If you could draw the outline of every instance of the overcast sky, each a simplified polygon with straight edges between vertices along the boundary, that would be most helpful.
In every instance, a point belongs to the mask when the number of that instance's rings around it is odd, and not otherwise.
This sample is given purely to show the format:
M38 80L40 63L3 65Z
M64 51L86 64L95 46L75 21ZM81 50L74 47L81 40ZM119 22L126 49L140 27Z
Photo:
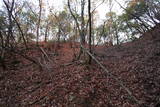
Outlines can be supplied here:
M101 20L104 19L105 19L105 14L110 10L107 8L107 4L105 3L104 3L98 7L97 10L99 14L99 16ZM63 5L64 1L68 1L66 0L47 0L48 4L53 6L56 8L54 9L60 10L58 9L63 9ZM118 4L114 2L114 3L113 12L114 10L117 14L121 14L123 10L122 10ZM123 5L124 5L125 0L116 0ZM90 0L93 1L99 1L97 0ZM100 1L99 3L101 3ZM97 3L96 5L98 5Z
M47 3L47 5L53 6L55 10L62 10L63 8L64 1L66 2L68 0L43 0ZM101 18L99 20L101 21L105 19L105 14L110 10L107 8L107 4L105 3L101 5L97 8L99 18ZM121 14L122 12L122 10L117 3L114 3L113 12L114 10L117 14ZM123 5L124 5L124 1L126 0L116 0ZM27 1L31 1L35 3L36 4L38 0L29 0ZM0 8L3 4L3 0L0 0ZM92 0L90 0L92 1L94 0ZM97 3L96 5L98 5ZM95 0L96 1L98 0Z

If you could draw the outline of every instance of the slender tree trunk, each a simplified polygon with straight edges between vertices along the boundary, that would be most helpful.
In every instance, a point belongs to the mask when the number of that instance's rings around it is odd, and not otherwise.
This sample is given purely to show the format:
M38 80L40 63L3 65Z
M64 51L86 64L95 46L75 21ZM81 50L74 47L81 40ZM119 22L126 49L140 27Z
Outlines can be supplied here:
M9 23L8 30L7 40L5 45L8 46L13 44L10 44L10 40L11 38L14 39L13 34L13 25L12 14L14 6L15 1L13 0L11 2L11 4L9 1L3 0L4 3L7 9L8 15L8 19Z
M42 6L42 0L39 0L39 6L40 10L39 11L39 15L37 25L37 35L36 40L38 46L39 38L39 33L41 20L41 16Z
M0 54L0 62L3 69L4 71L6 69L5 60L5 53L4 55L5 51L3 47L5 46L4 45L4 41L3 36L0 30L1 45Z
M84 26L85 27L84 13L85 4L85 0L81 0L81 29L79 33L80 33L80 45L81 43L84 47L85 43L85 33L86 35L85 30ZM80 59L81 55L82 55L82 53L85 58L85 53L83 53L83 49L80 47L80 51L78 56L77 59Z
M47 42L48 32L48 28L49 30L48 25L48 21L46 26L45 33L45 40L43 41Z
M91 46L92 32L92 22L91 9L91 0L88 0L88 8L89 22L89 52L92 53ZM89 60L88 63L91 64L91 60L92 58L89 54L88 58L89 56Z
M84 32L82 32L82 25L80 29L80 24L79 25L78 18L75 16L71 8L71 5L70 5L70 0L68 0L68 7L70 12L75 22L80 36L80 45L83 45L83 43L82 43L82 39L85 44L85 39L84 36L82 37L82 35L84 35ZM84 16L83 15L85 14L83 12L85 11L83 9L85 8L82 5L85 5L84 1L85 2L85 0L83 0L81 1L81 6L83 7L81 8L82 10L81 10L81 17L83 21L82 21L82 23L81 23L83 25L84 24ZM81 55L83 53L82 47L80 47L80 52L79 52L79 55L78 54L77 60L80 59ZM82 17L83 17L83 18Z
M115 27L115 33L117 44L118 46L120 43L119 38L117 24Z
M57 47L60 47L60 43L61 33L60 27L58 28L57 41Z
M20 32L24 43L27 49L27 43L25 37L25 36L22 29L21 28L20 24L12 14L12 17L16 24Z
M85 25L84 14L85 0L81 0L81 42L84 46L85 42L85 27L84 29Z

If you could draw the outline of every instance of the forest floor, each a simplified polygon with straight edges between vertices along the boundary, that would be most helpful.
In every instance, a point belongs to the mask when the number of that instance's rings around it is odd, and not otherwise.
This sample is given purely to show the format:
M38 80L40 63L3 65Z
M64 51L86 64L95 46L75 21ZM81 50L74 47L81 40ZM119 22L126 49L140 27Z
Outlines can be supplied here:
M110 76L103 72L103 70L93 61L91 66L85 64L81 61L71 62L74 57L74 52L77 56L78 48L78 44L74 44L74 48L71 48L70 43L62 43L58 49L56 49L56 54L55 51L54 44L43 46L43 48L47 54L47 57L39 51L35 49L31 51L25 53L34 59L37 58L42 64L43 68L41 69L36 65L18 55L8 56L6 60L8 67L5 71L0 68L0 107L138 107L138 106L122 87ZM158 26L143 35L142 37L132 42L128 43L121 44L120 46L113 46L109 47L101 46L94 47L94 54L99 61L116 77L123 82L123 83L143 105L146 105L150 107L160 107L160 34L160 27Z

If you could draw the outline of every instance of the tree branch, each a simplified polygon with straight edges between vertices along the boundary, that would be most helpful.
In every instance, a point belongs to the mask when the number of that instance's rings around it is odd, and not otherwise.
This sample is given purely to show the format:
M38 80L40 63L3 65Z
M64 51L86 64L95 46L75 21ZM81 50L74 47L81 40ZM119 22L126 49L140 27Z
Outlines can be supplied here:
M92 58L103 70L103 72L107 73L109 75L122 87L134 101L139 105L143 104L134 96L133 95L131 91L123 84L123 82L116 77L110 72L97 60L93 54L92 54L86 49L81 45L81 46L84 51L85 52L92 57Z

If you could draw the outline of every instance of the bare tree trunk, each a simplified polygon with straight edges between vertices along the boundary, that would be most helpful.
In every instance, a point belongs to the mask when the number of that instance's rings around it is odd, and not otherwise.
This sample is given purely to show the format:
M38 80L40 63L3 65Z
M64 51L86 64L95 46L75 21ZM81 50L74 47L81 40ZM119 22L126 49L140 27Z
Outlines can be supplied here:
M3 0L4 3L7 9L7 12L8 12L8 21L9 21L9 26L8 26L8 35L7 35L7 41L6 41L6 45L10 45L10 38L12 38L13 39L13 31L12 30L13 30L13 20L12 20L12 12L13 12L14 4L16 2L13 0L11 1L11 3L9 1ZM11 5L10 5L11 4Z
M39 38L39 33L41 20L41 16L42 6L42 0L39 0L39 6L40 10L39 11L39 15L37 25L37 35L36 40L38 46Z
M82 35L84 35L84 32L82 32L82 29L84 29L84 26L81 26L81 29L80 29L80 25L76 16L74 14L73 12L70 5L70 0L68 0L68 7L70 12L76 24L77 27L78 29L78 31L80 35L80 43L81 45L84 45L83 42L85 43L85 37L84 36L82 37ZM81 6L83 7L81 8L82 10L81 10L81 18L83 20L81 24L83 25L84 24L84 6L83 5L85 5L84 1L85 2L85 0L83 0L81 1ZM79 52L79 55L78 54L77 60L80 59L81 55L83 52L82 48L80 47L80 52ZM82 42L82 40L84 41ZM83 27L83 28L82 28Z
M17 25L18 28L21 34L23 40L26 48L27 48L27 44L26 40L24 36L24 34L20 26L20 25L14 16L12 14L12 17Z
M92 40L91 42L92 36L92 22L91 9L91 0L88 0L88 8L89 22L89 52L92 53L91 46L91 44ZM88 58L89 56L89 60L88 63L91 64L91 60L92 58L89 54Z
M4 55L5 51L3 48L4 46L4 41L3 36L0 30L1 45L0 43L1 47L0 48L0 62L3 69L4 71L6 69L5 60L5 53Z
M60 27L58 28L57 39L57 47L61 46L60 45L61 32Z
M48 33L49 25L47 21L47 23L45 33L45 40L43 41L47 42Z
M117 44L118 46L120 43L119 38L117 25L113 28L115 29L115 33Z
M84 13L85 4L85 0L81 0L81 27L80 38L80 42L84 47L85 43L85 38L86 32L85 34L86 29L85 31L85 26ZM81 59L80 58L83 53L83 51L81 47L80 46L80 51L78 56L77 59ZM85 58L85 55L84 56Z
M84 14L85 0L81 0L81 36L80 34L81 38L81 42L84 46L85 42L85 27L84 29L85 25Z

